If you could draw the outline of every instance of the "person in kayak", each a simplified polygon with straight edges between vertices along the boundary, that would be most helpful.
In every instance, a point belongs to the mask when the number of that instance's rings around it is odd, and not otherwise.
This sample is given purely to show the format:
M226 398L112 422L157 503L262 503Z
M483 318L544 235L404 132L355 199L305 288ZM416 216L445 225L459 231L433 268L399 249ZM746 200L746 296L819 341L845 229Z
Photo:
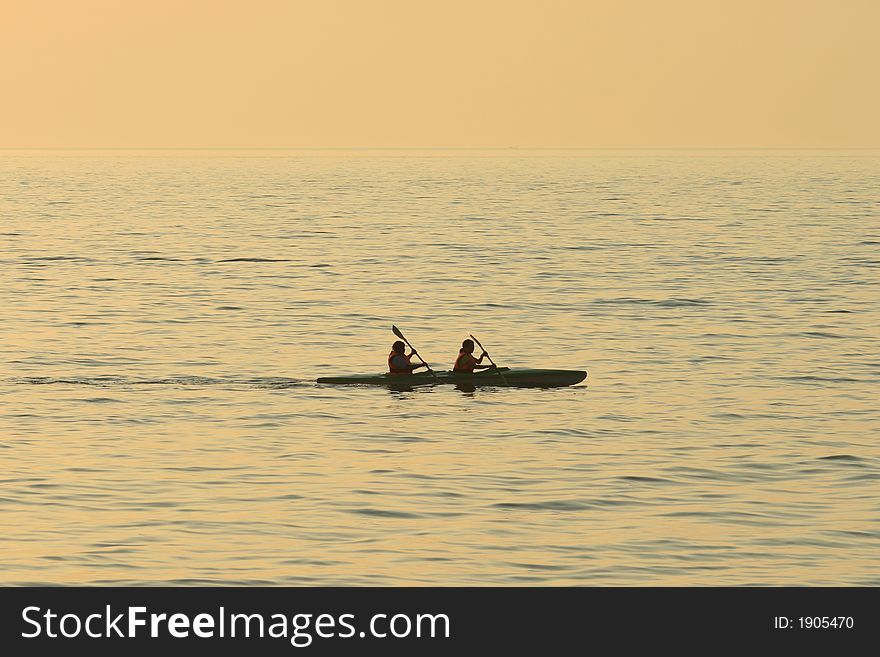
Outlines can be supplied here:
M465 339L462 344L459 354L454 364L453 371L459 373L473 373L475 369L491 369L495 367L494 365L481 365L484 357L488 357L488 353L484 351L478 359L473 356L475 345L472 339Z
M410 374L415 370L427 366L427 363L412 364L411 359L415 352L412 352L408 355L405 354L405 344L401 341L395 341L392 346L392 350L388 357L388 366L390 374Z

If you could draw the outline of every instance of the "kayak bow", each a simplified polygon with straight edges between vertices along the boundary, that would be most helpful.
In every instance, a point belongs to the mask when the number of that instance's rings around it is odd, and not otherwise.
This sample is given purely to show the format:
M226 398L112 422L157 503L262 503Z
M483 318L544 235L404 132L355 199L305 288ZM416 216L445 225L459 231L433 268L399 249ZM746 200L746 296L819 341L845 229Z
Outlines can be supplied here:
M398 387L408 387L421 385L450 384L466 386L502 386L536 388L550 388L574 385L584 380L587 376L587 371L565 370L508 368L504 367L473 373L462 373L450 371L436 371L433 375L429 373L356 375L318 378L316 383L336 385L378 385Z

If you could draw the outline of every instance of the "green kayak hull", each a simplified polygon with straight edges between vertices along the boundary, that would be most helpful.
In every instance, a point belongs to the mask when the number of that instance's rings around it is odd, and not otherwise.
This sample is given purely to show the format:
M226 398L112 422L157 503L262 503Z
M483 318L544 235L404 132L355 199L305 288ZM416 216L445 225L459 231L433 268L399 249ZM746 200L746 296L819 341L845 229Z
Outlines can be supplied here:
M424 385L449 384L464 386L502 386L536 388L550 388L574 385L584 380L588 372L571 370L499 368L496 370L484 371L471 374L442 371L435 372L435 376L427 372L423 372L406 375L376 374L372 375L356 375L318 378L316 383L338 385L378 385L396 387L408 387Z

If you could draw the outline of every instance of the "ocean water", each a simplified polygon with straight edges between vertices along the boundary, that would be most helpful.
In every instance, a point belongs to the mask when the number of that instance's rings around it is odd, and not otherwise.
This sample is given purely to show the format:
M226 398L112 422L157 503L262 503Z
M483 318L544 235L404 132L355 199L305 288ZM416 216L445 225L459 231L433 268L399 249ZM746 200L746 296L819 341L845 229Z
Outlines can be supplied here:
M525 153L515 152L7 153L0 155L0 584L541 585L880 585L880 158L875 154L781 152ZM382 372L394 323L436 368L450 368L462 339L474 332L500 365L587 369L590 377L579 386L554 390L422 388L402 393L381 388L318 386L318 375Z

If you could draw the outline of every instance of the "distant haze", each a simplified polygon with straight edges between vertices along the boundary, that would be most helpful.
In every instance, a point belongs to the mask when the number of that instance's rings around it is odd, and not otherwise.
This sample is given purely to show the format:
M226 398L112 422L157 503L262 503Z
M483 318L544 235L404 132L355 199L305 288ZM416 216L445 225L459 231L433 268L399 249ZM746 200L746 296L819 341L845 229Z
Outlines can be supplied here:
M713 0L529 1L181 0L0 0L0 148L213 148L514 147L531 148L880 147L880 89L880 3L873 0Z

